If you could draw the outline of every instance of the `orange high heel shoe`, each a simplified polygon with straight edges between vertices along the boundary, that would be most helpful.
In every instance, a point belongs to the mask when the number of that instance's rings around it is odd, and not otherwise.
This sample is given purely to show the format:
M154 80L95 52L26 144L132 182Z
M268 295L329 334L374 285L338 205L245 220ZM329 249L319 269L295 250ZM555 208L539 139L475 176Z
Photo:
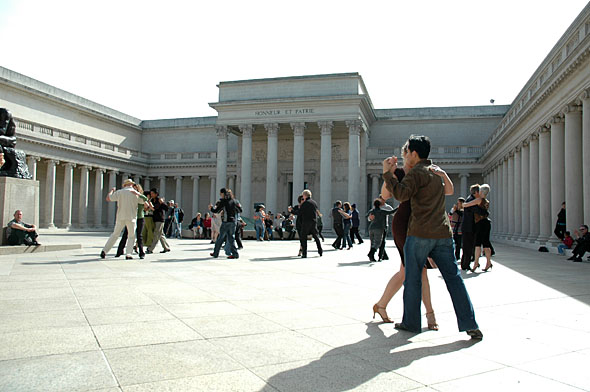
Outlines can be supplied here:
M373 307L373 313L374 311L373 318L374 320L375 318L375 314L379 314L382 319L384 323L393 323L393 321L388 317L384 307L381 307L377 305L379 304L375 304Z

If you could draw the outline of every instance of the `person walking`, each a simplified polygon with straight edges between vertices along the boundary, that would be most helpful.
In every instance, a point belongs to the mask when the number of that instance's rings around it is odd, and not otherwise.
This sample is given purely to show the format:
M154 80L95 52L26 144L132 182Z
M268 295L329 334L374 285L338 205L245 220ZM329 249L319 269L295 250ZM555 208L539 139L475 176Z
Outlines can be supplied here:
M557 216L558 217L554 231L554 233L561 241L562 239L563 241L566 228L566 204L564 201L561 206L561 208Z
M137 217L138 208L138 204L143 205L143 200L139 198L143 195L133 188L134 182L130 179L126 179L123 183L123 188L119 190L112 188L107 195L106 200L109 202L117 202L117 209L115 225L113 232L99 255L103 260L118 238L125 227L129 234L128 241L126 245L126 259L132 259L132 253L135 240L135 225Z
M352 211L351 210L352 222L352 226L350 230L350 235L352 244L356 243L355 242L355 238L357 239L359 244L360 244L364 243L360 235L359 230L360 222L359 213L356 207L356 206L355 202L351 205Z
M242 212L241 206L234 200L232 192L230 189L222 188L220 190L220 198L214 208L211 204L209 207L210 211L215 214L220 214L223 210L222 218L223 220L220 228L219 235L216 240L213 252L210 254L213 258L217 258L221 247L224 241L228 241L231 254L227 258L234 259L240 258L234 243L236 227L236 223L237 215Z
M350 234L350 230L352 226L352 217L351 212L352 212L350 203L346 202L343 205L343 210L339 211L343 218L343 237L342 250L347 243L348 245L347 250L351 250L353 246Z
M409 199L411 206L411 216L404 250L406 267L404 285L404 310L402 322L395 324L395 328L418 333L421 332L421 322L420 307L422 279L421 275L428 256L435 260L450 294L460 331L465 331L473 339L482 339L483 335L476 321L472 304L460 273L454 259L452 243L452 233L445 207L445 193L443 181L431 171L432 162L428 158L430 151L430 139L425 136L412 136L408 139L406 158L413 167L405 176L400 183L393 173L397 165L397 157L393 156L383 160L383 177L387 188L400 203Z
M311 198L312 194L311 191L306 189L302 193L303 201L299 209L297 221L301 223L300 239L301 249L301 258L307 258L307 236L311 234L315 241L320 258L323 254L323 250L318 236L317 227L317 213L318 207L316 202Z
M453 207L450 212L450 220L451 228L453 232L453 237L455 253L455 259L460 260L461 251L462 243L462 230L461 228L463 219L463 215L464 211L463 204L466 200L462 197L459 197L456 204Z
M159 197L158 191L154 188L151 192L152 198L152 202L154 209L153 215L154 225L154 237L151 244L146 251L146 254L152 254L158 242L160 242L163 249L160 253L170 252L170 248L167 242L166 238L164 234L164 230L165 214L169 207L165 202L164 199Z
M337 236L335 240L332 245L332 247L338 250L341 249L343 238L343 217L340 212L342 209L342 202L339 200L337 200L334 205L334 207L331 212L333 228Z
M396 211L392 208L384 209L380 207L387 205L378 198L373 201L373 209L369 210L368 216L370 220L369 231L369 235L371 246L368 256L370 261L376 261L374 257L375 254L380 247L384 236L384 232L387 228L387 216L392 214Z

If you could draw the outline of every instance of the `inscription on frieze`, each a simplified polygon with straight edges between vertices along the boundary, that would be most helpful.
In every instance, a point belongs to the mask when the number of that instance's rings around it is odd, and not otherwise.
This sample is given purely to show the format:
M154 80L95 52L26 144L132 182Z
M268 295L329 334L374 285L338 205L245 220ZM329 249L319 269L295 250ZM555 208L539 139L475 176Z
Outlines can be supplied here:
M284 116L300 115L309 114L314 114L314 108L297 108L295 109L279 109L259 110L254 112L254 115L258 117L263 117Z

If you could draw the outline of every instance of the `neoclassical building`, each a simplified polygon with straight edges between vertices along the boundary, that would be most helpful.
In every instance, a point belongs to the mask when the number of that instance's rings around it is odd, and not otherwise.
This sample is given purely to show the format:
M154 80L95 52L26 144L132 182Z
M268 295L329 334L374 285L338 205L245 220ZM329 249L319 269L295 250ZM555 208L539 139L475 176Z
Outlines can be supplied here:
M208 104L217 111L217 116L143 121L4 68L0 68L0 106L11 110L18 124L18 147L27 153L30 171L40 183L41 224L46 227L104 228L114 224L115 205L104 200L109 188L120 186L122 179L130 176L147 188L156 187L165 198L179 202L187 216L202 212L218 197L219 187L230 187L243 204L246 216L252 214L255 203L263 203L272 212L285 211L304 187L311 189L323 213L327 215L335 200L355 202L363 214L381 189L381 160L398 152L410 134L428 134L433 144L431 158L448 172L455 185L455 197L446 198L449 209L458 196L467 196L469 184L490 182L494 238L530 247L549 242L561 201L567 201L568 229L590 220L590 202L584 203L584 194L590 194L590 169L581 157L584 150L590 151L589 97L590 87L590 5L583 10L510 105L395 109L375 109L359 73L318 75L219 82L219 101Z

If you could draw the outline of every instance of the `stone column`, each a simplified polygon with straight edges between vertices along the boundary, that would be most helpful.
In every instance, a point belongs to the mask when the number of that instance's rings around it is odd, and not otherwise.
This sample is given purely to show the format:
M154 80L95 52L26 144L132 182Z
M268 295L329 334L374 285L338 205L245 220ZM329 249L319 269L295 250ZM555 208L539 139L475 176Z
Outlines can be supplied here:
M144 183L143 185L144 191L149 191L150 189L150 177L144 177Z
M346 124L349 129L349 149L348 172L348 201L351 203L357 203L359 200L360 166L360 135L362 124L358 119L354 121L346 121Z
M73 163L68 162L64 164L64 178L63 201L63 220L62 224L64 228L69 229L71 226L72 209L73 173L73 168L77 165Z
M192 204L192 216L195 217L199 207L199 184L200 176L192 176L193 183Z
M242 133L242 146L241 169L241 186L239 198L243 209L243 215L247 217L253 216L251 196L252 170L252 138L254 127L251 125L240 125L239 129Z
M321 134L320 180L320 212L326 217L328 217L332 207L332 147L331 138L333 126L333 122L329 121L318 122Z
M159 196L162 198L166 199L166 176L160 176L158 177L159 181Z
M266 211L276 212L277 202L278 161L278 133L279 125L275 123L273 124L265 124L264 126L267 131L268 136L267 145L267 158L266 193ZM296 198L293 202L296 203Z
M180 206L181 206L182 200L182 181L183 177L181 176L175 176L176 183L175 196L175 203L176 203Z
M489 198L491 203L490 218L492 220L491 233L495 235L497 223L495 213L498 207L497 191L496 178L496 173L495 168L492 164L489 175L490 177L490 185L491 189ZM464 197L464 196L460 194L458 195Z
M494 192L495 198L495 207L493 211L495 222L492 226L495 234L501 233L501 222L502 210L501 205L502 207L501 201L502 202L501 198L502 192L501 184L500 167L496 162L494 170L495 194Z
M517 146L515 150L514 157L514 198L511 202L514 206L514 234L512 238L513 240L517 240L521 237L522 233L522 214L521 205L522 185L521 180L522 176L521 161L521 147Z
M585 91L581 96L582 108L582 151L590 152L590 89ZM583 186L583 195L587 197L584 201L584 209L583 222L586 224L590 224L590 202L587 198L590 193L590 159L583 159L582 170L583 180L582 178Z
M376 199L379 195L380 191L379 186L379 181L380 175L378 174L372 174L370 175L371 179L371 202Z
M139 175L135 175L133 179L133 180L136 184L140 184L141 182L141 176Z
M218 188L226 187L227 175L227 150L228 134L228 130L227 126L216 126L217 142L217 178L216 183Z
M529 156L530 186L529 185L530 193L530 212L529 216L530 228L530 233L528 239L529 242L535 242L540 232L540 224L539 191L539 135L536 130L531 136Z
M96 168L95 173L95 183L94 190L95 194L94 201L94 227L98 228L102 227L102 215L103 195L103 191L104 175L105 169L101 168Z
M540 228L537 240L540 244L544 244L548 242L553 231L551 205L551 189L552 185L551 170L551 136L548 127L542 126L539 130L539 207L540 211L539 220Z
M49 159L47 162L46 183L45 218L45 222L48 228L55 228L54 220L55 208L55 195L56 165L59 161Z
M209 203L213 204L217 201L218 197L217 198L216 183L215 184L216 177L214 176L209 176L210 182L210 199Z
M115 223L116 203L114 202L108 202L107 207L107 227L113 227ZM117 176L118 172L114 170L109 170L108 175L109 173L109 191L114 188L116 188Z
M508 185L507 211L508 217L508 234L507 239L513 239L515 230L514 203L513 205L514 195L514 186L515 188L514 179L514 152L510 151L507 163Z
M564 108L565 118L565 190L566 212L566 224L568 229L572 231L585 223L582 221L584 213L583 198L583 172L582 167L583 163L582 154L582 123L581 106L575 105L569 105Z
M131 178L131 174L129 173L123 172L121 176L121 183L119 184L119 188L122 188L122 185L125 180Z
M37 163L40 159L39 157L35 156L27 156L26 159L29 172L32 176L32 180L36 180L37 178L36 172L37 170Z
M236 191L235 186L235 180L236 176L232 175L229 175L228 177L228 181L227 181L229 189L231 189L234 193L234 197L236 196L235 191Z
M551 152L551 193L551 210L552 226L555 227L556 217L561 208L561 204L565 201L565 146L563 114L559 114L551 118L550 122L551 130L550 134ZM561 242L557 237L553 236L553 240L556 244Z
M530 233L530 219L529 219L531 211L530 206L530 154L530 142L528 138L522 143L521 160L521 187L522 191L521 198L521 209L522 213L521 217L522 233L519 241L526 241Z
M469 173L459 173L460 183L460 196L466 198L469 193L468 185L467 180L469 176Z
M509 225L508 222L508 176L508 156L505 156L502 161L502 217L501 221L502 227L502 234L503 238L508 238Z
M80 184L79 212L78 218L79 222L79 228L87 228L88 200L88 196L89 180L88 171L92 168L84 165L79 167L81 171Z
M304 141L305 123L300 122L290 124L293 130L294 137L293 156L293 182L292 199L295 201L304 189L304 164L305 160L304 151Z

